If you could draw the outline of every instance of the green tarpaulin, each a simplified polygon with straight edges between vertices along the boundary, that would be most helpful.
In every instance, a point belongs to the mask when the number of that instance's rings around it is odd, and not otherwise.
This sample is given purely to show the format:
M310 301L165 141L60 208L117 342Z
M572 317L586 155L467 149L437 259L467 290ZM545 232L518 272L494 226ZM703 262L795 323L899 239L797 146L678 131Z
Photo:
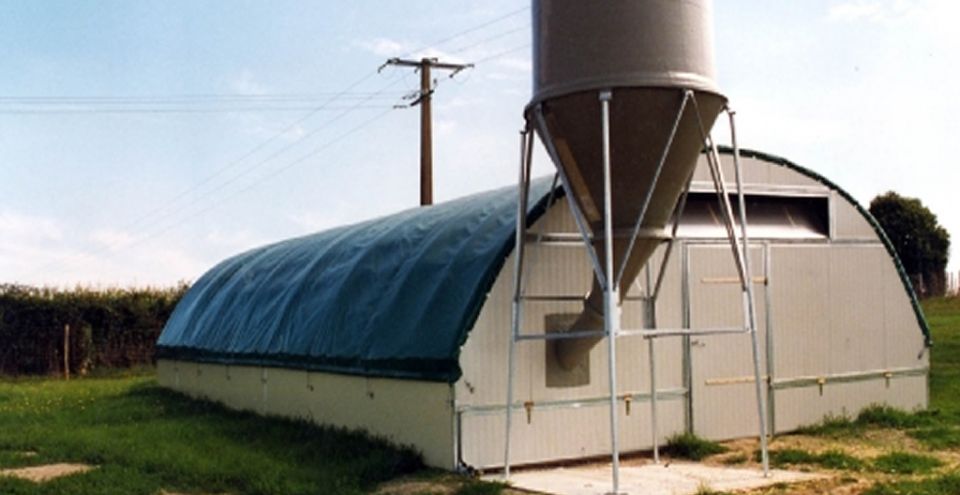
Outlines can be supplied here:
M459 350L508 254L514 249L517 190L514 186L331 230L254 249L218 264L195 283L174 311L158 341L158 357L216 363L277 366L355 374L454 382L462 374L458 364ZM532 182L528 218L532 222L544 212L551 181L547 178Z

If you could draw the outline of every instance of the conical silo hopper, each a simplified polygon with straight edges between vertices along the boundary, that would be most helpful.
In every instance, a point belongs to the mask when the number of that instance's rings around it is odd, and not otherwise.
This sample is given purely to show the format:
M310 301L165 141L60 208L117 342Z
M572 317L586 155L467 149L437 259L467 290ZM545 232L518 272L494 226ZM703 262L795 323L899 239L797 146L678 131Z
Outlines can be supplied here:
M627 260L619 286L621 298L659 244L670 237L666 226L696 163L704 142L701 129L708 132L727 101L715 84L710 0L533 0L534 69L533 98L525 111L562 173L567 191L593 232L594 244L602 266L604 222L603 142L600 93L610 90L609 111L610 159L614 266L619 268L648 192L653 189L635 244ZM603 329L603 292L596 278L572 331ZM573 368L600 338L564 339L556 342L557 360L563 368ZM656 182L653 177L664 155L663 167Z

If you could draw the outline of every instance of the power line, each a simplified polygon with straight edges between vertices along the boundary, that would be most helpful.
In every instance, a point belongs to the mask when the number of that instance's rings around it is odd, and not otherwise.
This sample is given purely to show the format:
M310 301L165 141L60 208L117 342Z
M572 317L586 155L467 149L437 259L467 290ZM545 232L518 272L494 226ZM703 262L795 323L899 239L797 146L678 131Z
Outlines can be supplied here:
M478 65L504 56L522 49L528 48L532 45L530 43L526 43L497 53L487 57L478 60L473 64Z
M385 88L370 94L351 91L377 73L372 72L359 79L340 92L332 93L332 97L266 140L260 143L246 153L222 167L196 184L183 190L165 204L148 212L131 223L125 230L137 225L163 211L183 198L247 159L290 132L321 111L329 107L334 100L359 99L359 104L388 94ZM199 99L242 101L278 101L299 97L304 95L232 95L198 94L194 95L167 95L165 100L161 97L135 97L125 96L102 97L90 96L59 97L58 102L65 103L68 98L74 98L73 104L85 99L93 104L131 104L136 98L153 103L171 104L178 99L193 99L190 104ZM260 180L230 194L226 197L212 202L208 207L192 213L194 217L217 207L225 201L245 192L295 166L386 115L391 109L387 109L376 116L356 126L307 154L275 170ZM205 199L211 199L210 194L218 191L300 143L349 112L360 108L348 107L342 113L325 122L322 126L250 167L208 191ZM530 7L524 7L504 14L481 24L459 32L412 51L411 54L442 44L527 11ZM184 223L183 218L131 243L111 244L98 251L80 255L88 256L138 244L168 231ZM459 49L465 50L521 30L517 28L485 39ZM528 46L527 44L482 59L477 63L482 63ZM160 221L173 215L174 211L155 218L152 223L160 226ZM39 101L44 98L51 102L53 97L18 97L25 98L35 98ZM62 258L42 267L44 269L64 259ZM188 207L199 202L195 200L184 206ZM17 97L0 97L0 103L4 103L3 98L17 98Z
M196 218L220 206L224 203L278 176L282 173L300 164L362 129L390 113L395 108L391 108L366 120L302 156L286 164L243 188L238 190L205 208L191 212L191 216ZM178 227L182 226L184 222L173 222L150 234L125 245L123 247L128 249L160 236Z
M449 52L453 54L460 53L475 47L510 35L522 31L529 30L529 25L524 25L500 33L480 40L476 42L454 49Z
M321 111L335 100L338 95L334 95L320 106L315 108L281 129L281 130L255 146L239 157L219 168L197 183L181 191L164 204L149 211L126 226L124 230L134 227L143 221L164 210L184 197L238 165L298 127ZM351 83L341 93L347 93L376 75L376 71L370 72Z
M317 128L301 136L296 140L282 147L265 157L240 170L237 174L230 177L211 188L205 191L205 195L197 197L170 210L163 214L156 217L152 222L157 223L163 220L169 218L206 199L246 176L305 141L352 112L355 108L347 108L335 116L325 121ZM396 84L401 79L396 79L383 88L386 89ZM393 110L390 106L386 111ZM362 102L354 106L359 107Z
M441 39L415 49L401 55L397 58L408 58L413 56L419 52L438 46L468 34L502 21L529 10L529 5L521 8L511 11L483 23L453 34Z
M131 108L109 109L61 109L9 110L0 108L0 115L46 115L123 114L202 114L225 113L274 112L290 112L294 111L301 112L307 110L316 110L316 106L285 106L281 107L244 107L222 108ZM365 105L363 106L332 106L324 107L321 111L333 111L347 109L353 110L358 109L377 109L392 108L392 105Z
M229 93L225 94L185 94L129 96L111 95L92 96L88 95L0 95L0 105L9 103L22 104L75 103L75 104L152 103L179 102L197 102L250 101L280 100L313 101L324 99L332 96L339 98L359 98L376 94L371 92L340 91L342 92L248 94Z

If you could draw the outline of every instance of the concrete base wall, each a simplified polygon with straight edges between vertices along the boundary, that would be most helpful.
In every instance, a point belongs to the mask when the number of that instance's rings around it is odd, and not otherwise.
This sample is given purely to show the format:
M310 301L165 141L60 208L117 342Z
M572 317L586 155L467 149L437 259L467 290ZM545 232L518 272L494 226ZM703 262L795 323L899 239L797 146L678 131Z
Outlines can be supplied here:
M364 430L397 444L410 445L421 451L427 465L451 470L455 465L454 432L451 385L443 383L351 376L291 369L199 363L182 361L160 360L158 364L158 380L161 385L194 397L216 401L234 409L254 411L261 414L306 419L315 423Z

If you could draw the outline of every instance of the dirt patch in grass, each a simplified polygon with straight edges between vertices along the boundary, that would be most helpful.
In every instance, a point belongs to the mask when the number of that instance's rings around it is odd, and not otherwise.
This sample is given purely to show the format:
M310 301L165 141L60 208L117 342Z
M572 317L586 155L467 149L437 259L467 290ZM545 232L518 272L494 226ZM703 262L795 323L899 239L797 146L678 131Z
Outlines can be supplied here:
M57 478L85 472L95 469L95 466L83 464L59 463L57 464L52 464L11 469L0 470L0 476L8 476L39 483L48 481Z

